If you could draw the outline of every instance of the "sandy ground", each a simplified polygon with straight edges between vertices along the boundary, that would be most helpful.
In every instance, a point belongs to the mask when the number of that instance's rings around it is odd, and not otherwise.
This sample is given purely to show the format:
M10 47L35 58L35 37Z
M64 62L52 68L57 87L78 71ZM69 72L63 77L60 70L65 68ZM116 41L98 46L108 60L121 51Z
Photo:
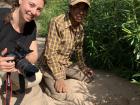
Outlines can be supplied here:
M140 105L140 86L135 85L124 79L114 75L114 74L99 70L95 70L96 76L95 80L91 83L90 84L89 88L90 92L94 97L95 95L95 101L96 105ZM40 55L44 47L44 43L45 39L43 38L39 38L39 37L37 38L39 49L39 53ZM0 1L0 7L6 7L9 5L6 5Z

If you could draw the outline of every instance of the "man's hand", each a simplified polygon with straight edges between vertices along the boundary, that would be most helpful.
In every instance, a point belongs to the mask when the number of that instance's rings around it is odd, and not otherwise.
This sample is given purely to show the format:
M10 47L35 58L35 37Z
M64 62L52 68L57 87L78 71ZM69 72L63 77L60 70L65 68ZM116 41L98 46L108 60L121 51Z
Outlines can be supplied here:
M86 66L85 68L84 66L84 71L85 75L88 75L86 76L91 77L95 75L95 74L92 69Z
M95 75L94 71L90 68L86 66L85 66L82 71L83 71L83 72L87 78L88 80L87 81L88 83L92 81L93 80Z
M55 84L55 88L58 93L66 93L68 91L68 87L66 86L65 81L64 79L58 79L60 80L56 80Z

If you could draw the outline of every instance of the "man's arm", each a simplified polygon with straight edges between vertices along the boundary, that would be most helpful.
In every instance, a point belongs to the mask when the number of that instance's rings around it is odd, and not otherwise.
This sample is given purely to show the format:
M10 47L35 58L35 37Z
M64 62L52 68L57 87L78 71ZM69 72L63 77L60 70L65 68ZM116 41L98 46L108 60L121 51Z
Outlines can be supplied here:
M61 40L62 40L60 37L60 31L55 21L53 20L50 22L48 34L47 38L46 43L45 55L47 60L47 63L49 67L53 73L53 75L56 80L60 79L64 79L66 78L65 69L62 64L61 66L59 62L59 61L62 56L63 55L58 54L58 52Z
M61 54L58 54L59 48L60 43L62 39L60 37L59 28L58 28L56 23L54 22L56 21L51 21L49 28L48 36L47 39L46 44L45 55L47 59L47 63L49 67L53 73L53 75L56 81L55 82L54 86L57 92L65 92L67 91L67 87L65 83L66 75L65 71L65 67L59 63L59 61L62 56Z
M81 40L81 44L79 45L79 49L77 50L78 62L79 67L88 78L87 82L91 82L93 78L93 77L95 74L92 69L88 67L85 63L83 52L83 41L84 37L82 37Z
M81 69L85 67L86 66L85 63L83 53L83 45L84 33L83 34L82 33L79 41L76 47L77 53L78 64ZM78 37L77 39L79 39Z

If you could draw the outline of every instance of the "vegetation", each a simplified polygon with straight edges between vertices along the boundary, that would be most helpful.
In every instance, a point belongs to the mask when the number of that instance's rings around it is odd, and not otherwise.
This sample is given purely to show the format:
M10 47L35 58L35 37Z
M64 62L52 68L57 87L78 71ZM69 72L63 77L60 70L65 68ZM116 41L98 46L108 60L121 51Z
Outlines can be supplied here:
M85 39L84 50L87 64L95 68L108 70L112 70L127 78L131 78L133 74L138 73L140 72L140 19L140 0L91 0L91 7L87 19L85 27L86 38ZM47 35L47 27L49 22L52 17L56 16L61 13L68 9L67 5L68 7L67 0L47 0L47 4L44 10L42 15L38 21L39 29L39 33L42 37ZM136 76L138 75L134 75L134 77Z
M46 3L44 10L43 8L43 12L38 20L37 25L38 23L39 31L38 29L39 35L43 37L47 35L48 26L49 22L51 19L51 18L56 16L62 13L64 13L67 8L67 0L45 0L47 1L47 5Z

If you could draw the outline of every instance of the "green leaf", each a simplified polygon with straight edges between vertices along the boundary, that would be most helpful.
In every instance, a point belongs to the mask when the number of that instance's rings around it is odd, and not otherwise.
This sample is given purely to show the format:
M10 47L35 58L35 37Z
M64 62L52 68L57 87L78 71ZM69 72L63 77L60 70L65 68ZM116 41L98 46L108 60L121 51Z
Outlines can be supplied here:
M131 77L140 77L140 73L136 73L138 74L135 74Z

